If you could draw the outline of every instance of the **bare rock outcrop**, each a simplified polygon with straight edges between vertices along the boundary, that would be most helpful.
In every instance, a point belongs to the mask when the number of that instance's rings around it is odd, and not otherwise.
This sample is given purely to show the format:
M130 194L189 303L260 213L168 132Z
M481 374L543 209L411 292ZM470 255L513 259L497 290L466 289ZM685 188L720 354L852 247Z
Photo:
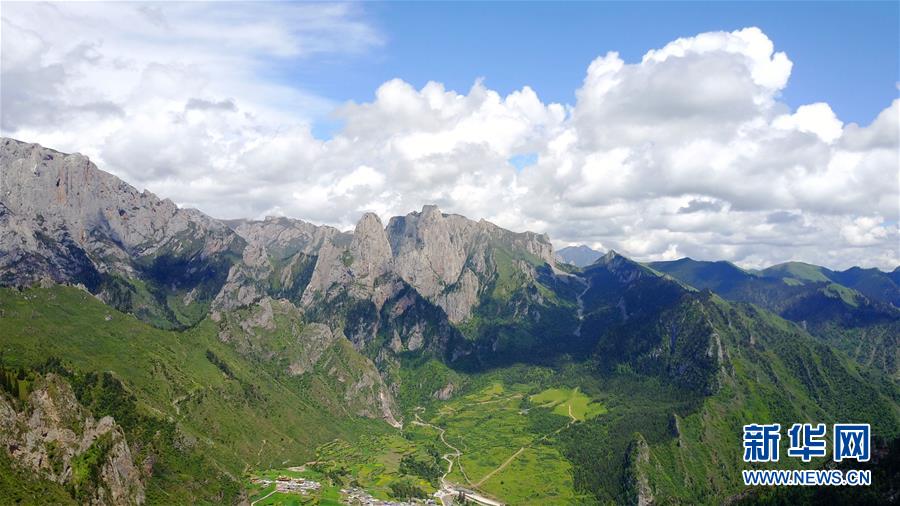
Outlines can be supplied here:
M226 282L214 303L215 308L228 309L247 306L268 295L298 299L306 288L321 249L327 244L348 244L351 236L330 226L319 226L301 220L276 217L268 217L263 221L235 220L227 222L238 235L248 243L242 254L242 261L232 266Z
M372 299L379 308L387 295L376 290L379 279L391 271L391 247L380 219L373 213L366 213L359 221L348 243L343 240L333 240L325 242L320 250L314 271L302 298L302 305L308 306L320 301L327 301L344 292L357 299Z
M67 382L51 373L37 380L27 402L28 409L17 411L14 403L0 395L0 441L14 463L46 479L72 487L78 496L87 503L101 505L122 505L143 504L145 497L141 471L134 464L128 443L122 430L110 416L96 420L80 405Z
M193 247L195 242L200 242L199 254L207 256L224 251L236 237L224 224L192 209L180 209L169 199L162 200L146 190L142 192L113 175L98 169L88 158L80 154L65 154L41 146L2 138L0 151L3 185L0 199L11 212L23 216L40 216L44 227L64 227L75 242L97 259L110 264L104 266L127 272L134 271L127 260L132 255L145 256L162 251L181 252ZM122 250L126 255L109 257L109 248Z
M477 222L458 215L442 213L436 206L426 205L421 212L391 218L387 230L394 256L394 272L423 296L444 310L451 322L459 323L467 319L478 302L481 290L495 273L496 266L492 259L493 252L498 249L522 253L555 267L556 262L549 239L545 236L529 232L513 233L484 220Z
M654 497L646 471L650 458L650 450L648 444L642 435L636 433L626 451L624 481L624 486L627 504L635 506L649 506L654 504Z

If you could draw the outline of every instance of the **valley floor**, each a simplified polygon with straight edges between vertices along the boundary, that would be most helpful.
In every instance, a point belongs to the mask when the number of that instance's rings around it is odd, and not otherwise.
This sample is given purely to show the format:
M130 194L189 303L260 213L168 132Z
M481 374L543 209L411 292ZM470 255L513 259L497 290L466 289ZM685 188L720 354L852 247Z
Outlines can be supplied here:
M555 437L572 426L606 411L602 404L592 400L578 389L557 388L540 390L533 385L494 382L474 392L452 400L415 408L410 422L396 434L375 437L366 443L352 446L344 441L337 440L318 448L316 461L308 463L300 476L308 478L341 476L333 483L351 483L365 490L375 502L396 500L396 484L412 478L412 489L421 496L419 502L433 501L445 505L456 504L462 495L469 502L486 506L500 506L504 504L567 504L587 501L574 488L571 465L552 442ZM281 504L274 501L283 495L265 487L257 487L260 481L278 474L291 475L286 470L271 470L254 474L250 483L251 497L260 504ZM440 471L430 476L417 476L405 462L419 458ZM340 496L342 501L353 502L345 487Z

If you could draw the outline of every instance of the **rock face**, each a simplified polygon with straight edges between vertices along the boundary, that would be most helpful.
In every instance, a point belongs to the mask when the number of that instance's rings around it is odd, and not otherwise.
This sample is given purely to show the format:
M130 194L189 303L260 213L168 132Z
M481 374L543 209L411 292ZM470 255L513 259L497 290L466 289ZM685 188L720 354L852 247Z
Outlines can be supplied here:
M435 206L425 206L420 213L411 213L403 217L392 218L387 228L394 254L394 271L406 282L423 296L443 309L452 323L460 323L469 317L483 287L495 268L491 261L492 249L500 247L523 252L551 265L555 265L552 248L547 237L529 232L518 234L503 229L486 221L475 222L459 215L445 215Z
M626 453L624 483L627 504L637 506L649 506L653 504L654 498L645 469L650 460L650 449L642 435L636 434L629 446Z
M455 385L451 382L450 382L442 388L436 391L431 396L440 400L449 400L452 396L455 390Z
M301 220L276 217L268 217L263 221L235 220L227 222L237 234L246 240L248 244L257 244L263 247L274 257L284 259L300 253L308 255L315 255L325 242L331 240L337 236L347 235L332 227L315 225Z
M0 201L0 228L3 232L0 236L0 283L14 286L29 285L41 280L49 280L55 282L74 282L96 287L100 282L101 276L94 264L65 229L55 228L46 232L40 221L31 217L15 214Z
M332 227L314 225L300 220L270 217L262 221L235 220L227 222L239 236L248 243L242 254L242 261L232 266L226 284L218 295L214 304L217 308L224 309L246 306L267 294L272 296L294 300L299 299L308 285L320 251L327 244L343 245L350 241L350 236Z
M147 191L141 192L112 175L102 171L81 154L67 154L10 139L1 139L0 144L0 205L0 224L4 229L0 262L6 284L29 285L44 277L59 282L81 283L106 300L120 305L127 310L171 318L172 327L191 323L178 319L179 307L138 307L140 294L127 280L139 278L164 300L163 292L176 292L183 296L195 290L189 302L210 300L217 294L228 272L229 256L243 249L243 241L224 224L195 210L178 208L171 200L162 200ZM151 297L144 297L144 303L155 304ZM30 262L35 257L43 258L43 262ZM24 263L31 265L30 269L18 268Z
M379 309L386 298L383 293L376 294L375 290L380 278L390 272L391 264L391 248L380 219L374 213L366 213L358 223L350 239L349 244L344 245L345 237L326 242L319 251L318 259L309 284L302 297L302 305L307 306L323 301L327 303L340 293L346 293L357 299L371 299Z
M266 296L283 297L307 307L341 294L372 301L377 310L406 283L445 312L450 322L461 323L470 317L485 287L497 269L491 252L500 247L555 266L553 249L545 235L510 232L485 221L476 222L457 215L444 214L434 206L390 220L386 230L376 214L364 214L352 234L287 218L268 218L263 221L236 220L224 223L190 209L183 209L146 191L142 192L98 168L81 154L67 154L10 139L1 139L0 148L3 187L0 191L0 224L5 232L0 240L0 265L5 285L29 285L46 278L56 282L82 283L109 303L149 320L169 320L174 326L194 324L182 316L193 303L210 304L223 311L253 304ZM143 281L157 300L169 300L169 292L176 291L181 307L144 308L155 300L127 282L134 279Z
M49 228L64 227L71 237L89 253L109 253L103 250L115 246L123 255L107 259L105 267L129 272L129 256L146 256L165 251L181 252L191 248L190 242L201 242L196 252L207 257L226 250L235 238L225 225L195 210L182 210L169 200L161 200L149 192L141 192L108 173L101 171L82 154L67 155L33 144L3 139L0 146L0 165L3 169L2 201L11 213L24 216L37 216Z
M121 429L110 416L97 420L86 413L75 397L68 383L50 373L37 382L27 401L30 410L17 411L13 403L0 394L0 441L15 463L46 479L72 487L78 497L86 503L104 505L143 504L145 496L141 473L134 464L129 446ZM98 482L93 482L90 476L95 476Z
M388 225L392 247L396 253L396 273L427 298L434 298L459 279L468 261L473 240L479 230L476 223L455 215L444 216L436 206L425 206L420 213L411 213L404 217L393 217ZM473 263L484 265L484 258L474 259Z

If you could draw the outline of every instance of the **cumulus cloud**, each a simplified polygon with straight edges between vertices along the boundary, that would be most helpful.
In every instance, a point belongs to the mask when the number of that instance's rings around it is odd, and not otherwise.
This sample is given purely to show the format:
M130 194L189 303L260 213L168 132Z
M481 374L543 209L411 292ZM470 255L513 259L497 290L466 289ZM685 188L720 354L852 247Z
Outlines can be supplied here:
M775 118L772 123L773 127L784 130L796 130L802 132L815 134L824 142L831 143L840 137L843 132L843 124L836 116L827 103L816 103L798 107L795 113L782 115Z
M446 211L489 220L512 229L546 232L559 243L601 244L643 260L689 256L705 259L727 259L753 268L787 260L802 260L839 268L856 264L892 268L900 263L898 125L900 103L893 101L870 125L844 124L824 101L792 109L779 98L788 84L793 62L758 28L685 37L648 51L640 61L626 62L615 51L603 54L590 63L573 104L546 103L527 85L505 96L478 82L462 93L432 81L419 89L398 78L380 85L370 102L338 104L266 77L273 65L300 65L316 57L377 50L383 38L352 5L288 4L268 5L136 4L11 4L3 8L3 134L85 154L131 183L219 217L258 217L275 213L350 228L363 211L375 211L385 218L435 203ZM326 114L343 125L329 140L313 137L309 122ZM524 156L530 163L512 165Z

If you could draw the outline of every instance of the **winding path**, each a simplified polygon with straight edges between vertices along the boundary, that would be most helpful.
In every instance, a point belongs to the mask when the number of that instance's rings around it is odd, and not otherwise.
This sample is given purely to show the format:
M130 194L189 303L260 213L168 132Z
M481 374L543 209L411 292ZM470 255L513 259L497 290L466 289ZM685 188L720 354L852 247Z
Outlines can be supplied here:
M476 489L496 474L504 469L525 450L536 443L561 432L579 421L573 414L571 402L567 405L570 421L565 426L535 439L526 445L520 448L496 468L484 476L476 483L471 482L462 467L460 459L463 453L457 448L449 443L445 437L446 429L423 421L417 413L412 424L431 428L439 432L439 438L444 445L451 449L453 453L446 453L442 457L448 464L447 470L441 477L441 489L437 495L443 505L447 505L445 497L451 497L459 493L464 493L468 499L486 506L502 506L504 504L480 495L472 491L456 486L449 482L447 478L453 469L453 458L457 459L461 471L471 486Z
M439 433L439 438L442 442L445 445L453 451L453 453L448 453L443 455L442 458L448 462L448 467L446 472L442 475L441 479L442 483L446 480L446 478L452 471L453 465L453 461L451 457L456 457L458 460L462 453L459 449L448 443L445 438L445 429L426 422L422 421L418 414L415 414L415 419L412 423L415 425L429 427L438 431Z
M459 449L447 442L445 438L445 429L426 422L422 421L417 413L413 422L414 425L429 427L438 431L440 439L444 445L454 451L443 455L443 459L448 462L448 466L447 471L441 476L441 489L437 495L443 505L448 506L445 497L452 497L460 493L464 493L466 498L484 506L504 506L503 503L494 500L483 496L473 491L455 486L446 479L453 469L453 456L458 460L462 453ZM460 462L460 470L465 474Z
M275 489L274 489L268 494L250 503L250 506L254 506L258 503L264 500L277 492L277 485Z

